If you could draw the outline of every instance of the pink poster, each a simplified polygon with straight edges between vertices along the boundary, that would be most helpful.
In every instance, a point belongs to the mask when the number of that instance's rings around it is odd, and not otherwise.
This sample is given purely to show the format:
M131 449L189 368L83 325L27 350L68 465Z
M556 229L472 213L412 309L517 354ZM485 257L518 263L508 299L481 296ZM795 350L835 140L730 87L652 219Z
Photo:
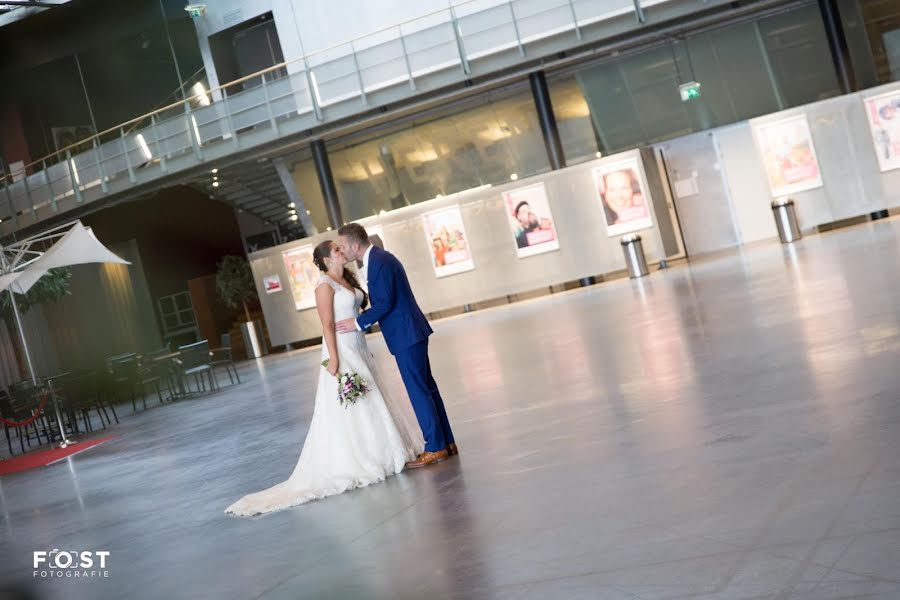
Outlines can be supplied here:
M865 99L866 112L881 172L900 168L900 89L891 92Z
M770 123L754 124L753 128L766 171L771 193L775 197L817 188L823 185L808 122L804 114Z
M313 262L313 245L307 245L283 252L283 259L287 270L289 283L297 311L315 307L315 288L320 277L320 272Z
M421 215L436 277L442 277L456 274L475 269L460 209L456 206Z

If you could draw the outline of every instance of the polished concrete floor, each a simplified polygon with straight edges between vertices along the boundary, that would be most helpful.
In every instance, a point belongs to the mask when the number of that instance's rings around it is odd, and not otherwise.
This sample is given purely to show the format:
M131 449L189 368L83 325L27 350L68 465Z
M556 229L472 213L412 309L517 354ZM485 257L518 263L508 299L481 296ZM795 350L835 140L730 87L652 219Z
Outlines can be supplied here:
M432 344L432 360L463 455L433 468L401 474L386 483L256 519L232 518L221 513L234 499L285 479L294 466L312 410L318 352L300 351L242 365L244 383L216 395L154 408L130 417L116 429L121 438L61 463L0 480L2 581L26 581L44 598L285 598L440 598L778 599L900 598L900 221L887 221L805 239L791 249L769 243L683 265L639 281L624 280L438 322ZM32 582L32 551L53 549L110 550L109 579ZM396 393L401 393L400 379L379 337L370 341Z

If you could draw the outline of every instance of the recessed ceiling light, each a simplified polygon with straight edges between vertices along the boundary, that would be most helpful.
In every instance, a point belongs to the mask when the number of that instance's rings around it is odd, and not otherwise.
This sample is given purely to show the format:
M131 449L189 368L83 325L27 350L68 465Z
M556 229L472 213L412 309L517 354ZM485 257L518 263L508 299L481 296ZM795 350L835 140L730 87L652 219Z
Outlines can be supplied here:
M217 168L213 168L211 171L212 174L216 174L218 171L218 169Z

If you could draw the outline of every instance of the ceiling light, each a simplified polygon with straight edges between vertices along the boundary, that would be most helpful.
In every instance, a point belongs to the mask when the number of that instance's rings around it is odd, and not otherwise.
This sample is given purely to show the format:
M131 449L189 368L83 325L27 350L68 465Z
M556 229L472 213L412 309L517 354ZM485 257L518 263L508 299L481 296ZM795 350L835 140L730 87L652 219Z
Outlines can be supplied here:
M298 216L296 214L292 214L290 218L291 221L296 221L298 220Z
M518 175L515 173L514 173L510 175L510 179L511 181L515 181L518 179Z
M213 187L217 187L219 186L219 182L218 181L214 181L212 184Z
M152 154L145 139L143 135L139 133L136 136L136 141L140 149L146 160L152 160Z
M70 164L72 174L74 177L76 185L80 185L80 180L79 176L74 159L69 159L69 166ZM27 179L26 182L27 184Z
M598 151L595 154L596 158L602 158L602 152Z
M206 90L201 81L194 84L191 90L196 98L200 106L209 106L210 102L209 98L206 94Z
M213 168L211 171L212 174L216 174L218 172L218 168Z
M295 208L295 204L296 203L292 202L288 204L288 208L293 209Z
M191 120L196 141L199 146L202 146L202 141L198 124L196 120L194 115L191 115Z

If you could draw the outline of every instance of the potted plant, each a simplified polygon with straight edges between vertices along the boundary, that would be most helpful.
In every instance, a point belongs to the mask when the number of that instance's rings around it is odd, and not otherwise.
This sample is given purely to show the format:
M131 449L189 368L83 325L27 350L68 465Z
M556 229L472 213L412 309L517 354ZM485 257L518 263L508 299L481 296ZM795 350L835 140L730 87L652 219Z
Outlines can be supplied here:
M16 307L20 315L24 316L32 307L43 304L55 302L71 294L70 285L72 274L70 267L61 267L48 270L31 288L26 294L15 294ZM30 365L26 364L24 349L22 348L9 291L4 291L0 296L0 312L4 320L15 350L16 359L21 373L30 372Z
M216 278L217 293L222 301L230 308L243 307L245 320L241 326L248 358L256 358L268 353L260 321L252 319L247 303L258 299L256 287L253 278L252 271L246 259L240 256L230 255L224 257L218 264Z

